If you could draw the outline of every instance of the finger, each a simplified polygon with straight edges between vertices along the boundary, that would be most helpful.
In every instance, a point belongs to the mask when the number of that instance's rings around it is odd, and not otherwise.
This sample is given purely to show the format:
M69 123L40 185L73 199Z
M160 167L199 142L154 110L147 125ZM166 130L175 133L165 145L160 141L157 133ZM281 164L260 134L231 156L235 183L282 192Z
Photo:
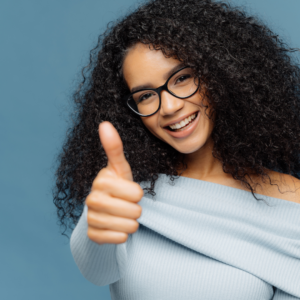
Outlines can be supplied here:
M131 169L129 164L126 159L124 155L123 148L123 144L121 139L117 131L113 125L107 121L103 121L99 126L99 134L100 140L102 144L108 159L108 163L107 167L112 170L115 171L116 175L124 179L128 180L133 181Z
M142 207L135 203L131 203L122 199L112 197L108 195L104 194L100 192L92 192L87 198L85 202L89 209L89 212L92 211L107 213L108 214L122 217L136 219L140 217L142 212Z
M104 244L116 244L123 243L127 240L128 236L129 235L124 232L120 232L108 230L104 230L96 228L89 226L88 229L87 234L90 239L97 243L101 245Z
M136 232L139 227L139 223L135 220L127 218L118 217L102 213L94 213L93 215L92 211L88 216L88 223L89 227L91 227L99 229L103 229L122 232L131 233L132 233Z
M91 191L99 192L102 191L107 194L111 196L133 202L137 202L140 201L144 194L143 190L140 185L134 182L131 182L125 179L121 178L113 178L106 176L97 176L93 183ZM103 172L107 172L106 167L100 171Z

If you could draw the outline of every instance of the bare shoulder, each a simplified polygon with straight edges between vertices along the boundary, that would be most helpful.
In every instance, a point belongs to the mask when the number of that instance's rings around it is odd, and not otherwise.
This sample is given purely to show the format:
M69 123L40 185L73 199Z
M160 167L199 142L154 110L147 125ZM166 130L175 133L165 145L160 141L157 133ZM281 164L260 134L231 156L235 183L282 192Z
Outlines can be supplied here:
M267 173L271 180L271 184L267 177L264 181L260 177L254 176L256 177L251 176L252 184L250 183L254 191L254 193L267 196L298 203L300 204L300 180L293 176L266 169ZM222 176L215 176L210 178L206 178L206 181L212 182L231 187L243 190L250 192L249 188L239 181L232 178L231 174L227 175L222 174Z
M272 184L275 184L271 186L268 179L267 182L263 184L263 189L265 194L268 196L285 200L293 202L298 203L300 204L300 180L293 176L286 174L281 173L274 171L270 171L269 175L271 179Z

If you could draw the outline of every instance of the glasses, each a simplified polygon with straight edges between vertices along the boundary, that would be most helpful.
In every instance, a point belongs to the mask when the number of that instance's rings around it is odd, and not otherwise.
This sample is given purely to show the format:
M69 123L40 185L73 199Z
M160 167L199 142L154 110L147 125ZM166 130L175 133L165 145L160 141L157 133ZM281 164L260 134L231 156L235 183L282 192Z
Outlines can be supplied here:
M171 75L165 84L155 89L142 89L129 94L123 97L123 101L127 101L127 105L132 111L140 116L146 117L154 114L160 109L161 105L161 97L160 95L161 91L165 90L172 95L180 99L184 99L189 97L195 94L199 87L199 79L194 76L194 72L192 68L187 66L180 69Z

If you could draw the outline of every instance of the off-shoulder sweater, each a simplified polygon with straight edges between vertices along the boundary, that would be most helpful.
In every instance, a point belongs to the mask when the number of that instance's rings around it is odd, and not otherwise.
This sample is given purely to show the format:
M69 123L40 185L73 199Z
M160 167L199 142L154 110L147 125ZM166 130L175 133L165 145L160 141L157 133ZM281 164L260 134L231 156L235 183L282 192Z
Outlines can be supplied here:
M160 174L155 186L155 196L146 193L138 203L142 208L142 215L138 218L139 228L135 233L129 234L126 243L98 245L87 237L87 207L84 203L83 212L70 238L70 247L74 260L83 276L92 283L99 286L109 285L112 300L265 300L277 300L300 299L300 204L259 194L254 194L261 200L257 201L250 192L215 183L180 176L172 182L166 174ZM139 185L143 188L150 182L143 182Z

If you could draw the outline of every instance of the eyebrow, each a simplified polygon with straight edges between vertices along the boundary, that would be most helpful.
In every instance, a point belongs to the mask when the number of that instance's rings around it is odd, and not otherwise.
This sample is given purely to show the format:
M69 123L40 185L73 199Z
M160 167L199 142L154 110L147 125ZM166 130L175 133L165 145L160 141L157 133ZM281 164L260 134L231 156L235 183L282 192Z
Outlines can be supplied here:
M185 66L186 65L182 62L171 69L166 73L164 74L163 78L166 80L175 72L181 68ZM154 88L154 87L151 83L148 83L134 87L131 89L131 93L132 93L141 89Z

